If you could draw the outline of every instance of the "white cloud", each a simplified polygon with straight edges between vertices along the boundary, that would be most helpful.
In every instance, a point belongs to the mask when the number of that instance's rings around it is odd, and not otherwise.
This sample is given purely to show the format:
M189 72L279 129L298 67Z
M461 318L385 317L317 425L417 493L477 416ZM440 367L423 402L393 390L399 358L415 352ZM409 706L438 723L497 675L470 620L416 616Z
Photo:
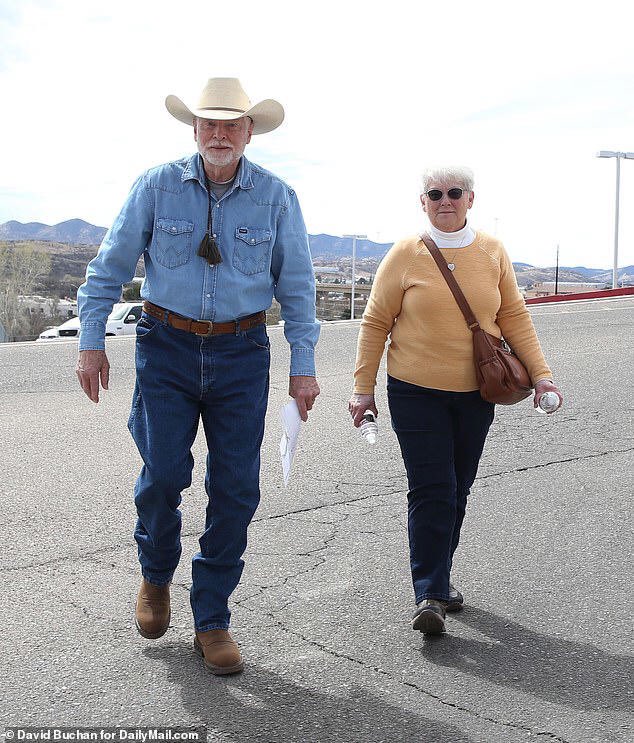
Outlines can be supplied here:
M473 223L503 237L513 258L541 265L553 263L556 243L561 243L561 262L609 267L613 257L614 161L595 159L597 149L634 149L633 67L627 30L630 12L624 2L605 2L589 11L579 3L537 1L524 9L507 2L433 4L404 2L241 2L235 6L206 1L100 3L75 0L24 1L17 12L0 11L0 79L4 96L0 221L12 219L54 222L77 216L105 226L113 219L135 177L148 166L192 152L191 131L167 115L162 102L168 93L194 99L209 75L238 75L253 100L274 96L285 105L287 120L277 132L255 139L247 155L286 178L298 190L309 231L338 233L360 231L386 242L417 230L424 224L417 200L419 172L428 161L464 162L475 168L477 184ZM622 163L621 264L634 263L634 161Z

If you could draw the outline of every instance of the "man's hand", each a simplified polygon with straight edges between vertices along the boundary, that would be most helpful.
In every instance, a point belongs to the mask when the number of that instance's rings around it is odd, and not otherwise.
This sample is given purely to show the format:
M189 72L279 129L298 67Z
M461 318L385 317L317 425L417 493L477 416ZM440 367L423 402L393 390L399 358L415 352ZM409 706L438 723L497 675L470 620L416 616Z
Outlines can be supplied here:
M312 409L315 399L320 393L320 388L314 376L291 376L289 379L289 395L295 399L301 419L305 422L308 420L308 411Z
M99 350L85 350L79 352L79 355L76 368L76 373L83 390L90 399L95 403L99 403L99 382L105 391L108 389L109 375L110 366L105 351Z

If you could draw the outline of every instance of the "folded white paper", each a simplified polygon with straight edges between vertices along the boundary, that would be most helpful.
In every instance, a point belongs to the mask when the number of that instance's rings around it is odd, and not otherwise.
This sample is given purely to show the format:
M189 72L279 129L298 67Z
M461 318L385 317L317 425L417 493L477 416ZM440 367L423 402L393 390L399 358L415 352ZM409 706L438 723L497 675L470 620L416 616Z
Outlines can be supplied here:
M282 436L280 442L280 451L284 483L285 487L287 485L302 423L301 418L295 400L293 400L281 408L280 414L282 425Z

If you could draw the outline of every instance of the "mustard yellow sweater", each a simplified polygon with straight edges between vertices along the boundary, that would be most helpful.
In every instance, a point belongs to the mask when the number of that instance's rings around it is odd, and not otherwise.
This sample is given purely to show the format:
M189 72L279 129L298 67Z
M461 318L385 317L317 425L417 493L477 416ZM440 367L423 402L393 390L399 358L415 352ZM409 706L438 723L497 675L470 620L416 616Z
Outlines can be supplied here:
M429 388L452 391L472 391L478 388L473 364L472 335L450 290L432 257L418 235L398 242L391 248L379 266L360 328L357 351L354 393L373 394L378 369L388 335L390 339L387 358L387 373L400 380ZM553 377L544 357L530 316L518 288L512 264L501 242L485 233L477 232L474 242L465 247L441 249L445 259L455 263L454 275L482 328L496 337L503 336L526 367L533 382Z

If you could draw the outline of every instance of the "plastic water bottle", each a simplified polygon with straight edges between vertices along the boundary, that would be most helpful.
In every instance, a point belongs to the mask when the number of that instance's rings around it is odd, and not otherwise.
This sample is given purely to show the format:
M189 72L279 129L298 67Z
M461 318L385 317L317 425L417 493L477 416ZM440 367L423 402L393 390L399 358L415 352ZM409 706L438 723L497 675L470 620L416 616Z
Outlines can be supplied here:
M538 406L541 410L547 413L553 413L559 408L560 404L559 396L554 392L550 391L544 393L540 398Z
M374 413L370 410L366 410L363 416L363 421L360 426L360 431L362 435L369 444L375 444L377 439L378 427Z

